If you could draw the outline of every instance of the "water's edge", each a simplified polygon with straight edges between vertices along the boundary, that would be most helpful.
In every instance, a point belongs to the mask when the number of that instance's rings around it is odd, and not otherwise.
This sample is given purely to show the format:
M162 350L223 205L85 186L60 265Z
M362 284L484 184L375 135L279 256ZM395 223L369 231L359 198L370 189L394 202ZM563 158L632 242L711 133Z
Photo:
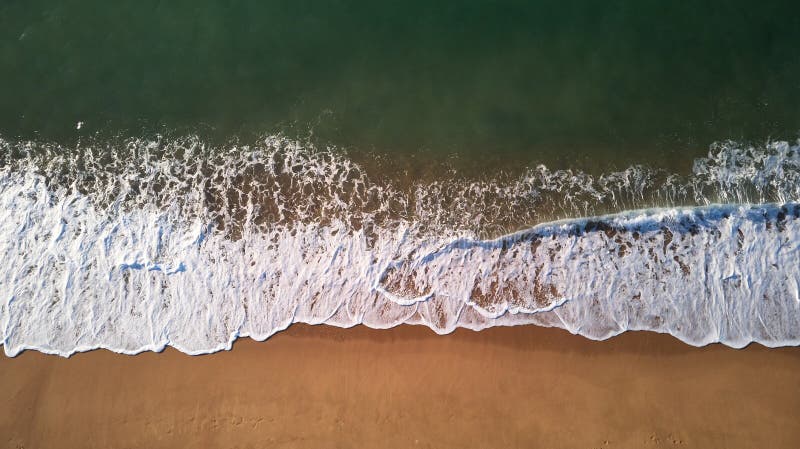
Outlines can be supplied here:
M13 356L28 348L61 356L101 348L127 354L173 348L190 355L226 350L241 335L262 341L295 323L388 328L403 324L423 324L442 335L461 327L478 330L493 326L534 325L560 328L599 341L632 329L668 333L695 347L717 342L738 348L754 342L770 347L800 345L800 148L780 142L763 149L725 148L696 163L690 177L658 176L641 166L597 178L571 171L552 172L541 166L518 179L478 181L446 179L405 189L373 182L358 165L333 152L310 152L276 138L265 149L239 148L210 152L182 141L164 143L135 141L123 150L57 149L35 144L5 144L0 173L0 305L0 333L6 355ZM547 222L512 233L519 223L535 221L542 209L557 206L576 218ZM654 197L673 202L691 199L692 205L637 208L624 206L649 203ZM621 211L603 215L591 213L609 206Z
M593 340L604 340L633 329L667 333L695 347L718 342L738 349L754 342L770 347L800 345L800 304L797 287L800 224L800 204L713 205L704 207L642 210L542 224L522 232L491 240L453 239L440 243L430 252L411 259L387 264L366 296L383 299L381 307L394 309L392 313L375 314L376 304L357 303L341 298L317 315L296 303L293 314L267 331L253 329L255 317L244 317L239 326L211 346L190 346L164 337L136 347L122 347L100 343L74 346L67 350L48 345L9 341L8 323L12 313L4 313L4 349L9 357L28 349L64 356L101 348L124 354L163 350L168 345L191 356L228 350L239 336L262 341L296 323L325 324L346 328L361 324L378 330L405 324L425 325L440 334L448 334L460 327L476 330L494 326L534 325L561 328ZM465 288L442 276L454 267L464 268L463 260L480 261L479 266L493 268L491 275L471 276L475 283ZM436 289L412 298L414 289L425 290L424 272L437 271ZM601 285L606 289L601 294L621 300L600 303L593 299ZM617 263L596 255L611 251L619 255ZM671 284L670 298L659 297L658 290L667 284ZM693 271L705 259L705 269ZM534 293L523 299L525 290ZM569 270L577 264L582 270ZM496 280L505 276L502 286ZM632 257L633 263L621 262Z

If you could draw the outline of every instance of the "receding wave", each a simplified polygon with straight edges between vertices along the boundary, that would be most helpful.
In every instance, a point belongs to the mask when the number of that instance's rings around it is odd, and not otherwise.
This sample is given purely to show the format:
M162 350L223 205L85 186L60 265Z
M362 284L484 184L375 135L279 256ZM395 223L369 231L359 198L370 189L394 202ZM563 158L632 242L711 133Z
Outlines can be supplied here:
M343 152L269 136L256 145L212 146L195 137L84 143L70 147L44 143L0 141L0 331L5 352L12 356L27 348L64 355L100 347L127 354L172 346L191 355L229 348L239 335L262 340L296 322L386 328L404 323L423 324L442 334L455 329L527 324L561 327L593 339L604 339L628 330L667 332L694 346L718 342L739 348L753 341L769 346L800 345L800 147L780 141L752 149L729 142L718 144L685 175L639 166L600 176L537 166L517 176L499 174L471 180L453 173L406 186L364 169Z

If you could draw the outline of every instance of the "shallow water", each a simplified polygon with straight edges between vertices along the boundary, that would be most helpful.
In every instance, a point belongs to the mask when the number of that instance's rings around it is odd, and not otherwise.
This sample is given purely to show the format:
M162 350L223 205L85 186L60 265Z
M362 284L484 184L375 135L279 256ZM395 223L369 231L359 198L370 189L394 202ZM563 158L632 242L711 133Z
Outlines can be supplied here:
M224 142L234 135L274 133L303 138L312 133L317 144L390 153L462 154L466 160L529 165L544 163L552 168L621 169L640 162L662 167L690 163L716 141L795 140L800 129L800 53L800 16L795 2L778 1L756 6L748 2L666 4L660 1L577 2L496 0L379 2L352 0L210 2L149 0L123 5L100 1L4 1L0 7L0 117L0 136L63 142L95 133L137 137L164 130L203 135Z
M0 321L7 355L29 348L64 355L99 347L130 353L173 346L192 355L228 348L238 335L264 339L294 322L386 328L405 323L426 325L439 333L501 325L535 324L560 327L599 340L633 329L667 332L695 346L718 341L738 348L754 341L770 346L800 344L800 266L796 263L800 249L800 146L780 142L761 148L741 148L729 142L695 163L691 175L681 176L638 167L597 177L577 171L554 171L540 165L515 178L472 181L454 175L403 187L376 180L340 152L272 136L255 146L212 147L196 136L170 140L132 140L99 146L66 147L29 142L2 142L4 167L0 173L0 252L5 263L0 269ZM541 222L556 206L571 218L557 222ZM588 219L602 210L614 214Z
M126 6L101 1L3 1L0 11L0 217L0 330L7 355L29 348L65 355L99 346L127 353L173 346L192 354L225 349L240 335L263 339L295 322L391 327L402 323L425 324L441 334L460 327L530 324L559 327L599 340L633 328L669 333L694 346L719 341L737 348L755 340L769 346L798 345L798 204L800 200L800 156L796 140L800 126L800 52L800 11L794 2L702 4L625 1L604 3L492 1L374 3L362 1L252 2L138 2Z

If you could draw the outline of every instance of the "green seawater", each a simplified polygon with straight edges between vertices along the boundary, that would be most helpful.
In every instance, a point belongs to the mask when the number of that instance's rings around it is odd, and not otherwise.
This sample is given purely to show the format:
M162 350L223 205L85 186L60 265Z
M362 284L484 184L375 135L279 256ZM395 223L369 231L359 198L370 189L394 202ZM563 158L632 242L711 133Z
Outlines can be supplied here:
M0 4L0 136L68 142L90 135L136 135L161 132L198 133L216 139L280 132L350 149L400 155L455 155L477 163L547 164L554 167L579 166L597 170L640 162L658 166L685 166L717 140L762 141L770 139L795 140L800 129L800 5L793 1L521 1L503 0L417 1L304 0L214 1L3 0Z

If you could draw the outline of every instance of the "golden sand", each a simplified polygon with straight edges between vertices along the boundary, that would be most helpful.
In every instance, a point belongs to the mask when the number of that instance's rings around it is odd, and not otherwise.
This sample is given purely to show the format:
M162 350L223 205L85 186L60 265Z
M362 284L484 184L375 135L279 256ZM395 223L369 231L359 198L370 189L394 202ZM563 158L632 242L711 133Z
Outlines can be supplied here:
M261 344L244 338L229 352L193 357L174 351L126 356L99 350L65 359L29 351L15 358L0 357L0 447L21 448L509 448L800 448L800 348L769 349L755 345L739 351L718 345L695 349L665 335L631 332L605 342L593 342L561 330L532 327L496 328L476 333L462 329L449 336L436 336L426 328L405 326L390 330L352 329L297 325Z

